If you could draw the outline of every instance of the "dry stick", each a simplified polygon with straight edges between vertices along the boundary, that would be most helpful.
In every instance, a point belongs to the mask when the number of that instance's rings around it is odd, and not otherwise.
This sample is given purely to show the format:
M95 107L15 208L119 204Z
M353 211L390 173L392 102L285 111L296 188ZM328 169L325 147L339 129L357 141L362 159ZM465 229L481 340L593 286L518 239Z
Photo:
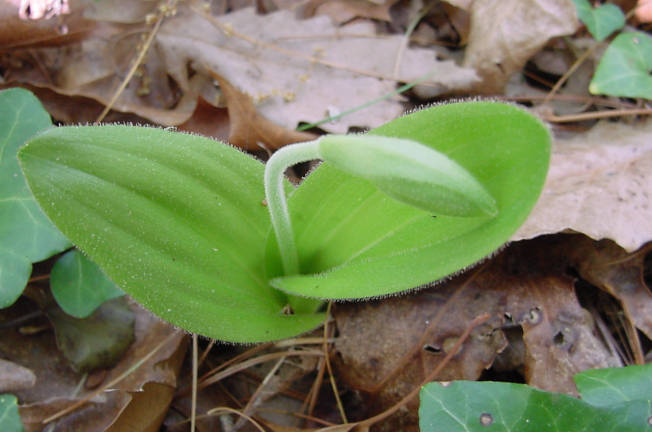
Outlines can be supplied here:
M329 301L327 308L326 315L326 320L324 324L324 342L323 347L325 364L329 374L329 378L334 396L335 397L339 412L342 419L345 424L348 423L347 417L342 403L340 398L339 393L330 362L328 352L328 345L326 341L327 337L329 318L331 310L332 305L332 301Z
M399 76L399 71L402 58L407 47L410 41L411 36L415 29L418 24L423 18L432 8L432 7L437 3L433 1L421 10L410 23L407 28L404 35L398 50L397 55L395 61L393 73L394 76Z
M251 397L246 405L242 411L242 414L247 416L251 414L254 409L262 402L261 395L264 389L285 361L287 357L281 357L267 374L254 393ZM233 429L237 430L242 426L244 422L244 418L242 418L236 422Z
M73 411L87 403L90 400L101 393L114 386L140 367L164 346L176 336L180 333L179 329L171 334L145 356L124 372L108 383L97 390L87 395L81 400L62 410L43 420L42 423L45 424L49 423Z
M552 99L589 103L596 105L622 109L629 107L634 108L638 106L636 104L629 102L608 100L601 97L581 95L565 94L555 94ZM518 96L492 95L487 95L486 98L491 99L496 99L520 102L524 102L544 100L547 96L538 95Z
M575 122L579 121L615 117L637 115L652 115L652 108L640 108L638 109L629 109L605 111L589 112L564 116L548 115L544 117L544 120L553 123Z
M277 409L270 408L264 407L260 407L259 410L260 412L264 412L280 414L287 416L293 416L302 419L307 420L326 426L334 426L337 424L309 415L303 414L293 411ZM303 428L299 430L304 430Z
M324 349L324 358L320 359L317 367L318 371L317 375L311 387L310 391L301 408L302 413L306 408L306 403L308 408L308 416L312 416L319 396L319 390L323 382L323 378L326 368L325 361L324 359L327 355L327 351ZM324 327L324 333L320 343L324 344L331 341L331 339L327 339L328 335ZM330 318L328 314L327 314L325 319L324 326L326 326Z
M216 340L212 339L210 342L203 352L198 361L197 369L198 368L199 369L205 360L209 353L215 345L216 344Z
M324 337L304 337L302 338L296 338L278 341L273 345L278 348L299 345L322 345L324 341ZM333 342L335 338L328 338L327 341L329 342Z
M159 16L158 16L154 26L133 63L129 71L119 87L116 91L111 99L102 112L96 120L96 123L101 122L106 116L113 106L128 84L143 60L147 52L165 17L163 12L159 11ZM169 7L174 7L176 0L168 0Z
M200 390L227 377L235 374L252 366L285 356L316 356L320 357L324 355L321 351L313 350L306 350L304 351L286 351L267 354L242 362L215 374L198 385L198 389Z
M191 432L195 432L196 413L197 403L197 386L198 364L198 337L196 333L193 333L192 338L192 358L193 362L192 375L192 385L191 408Z
M419 394L421 387L430 382L437 376L456 354L475 328L489 320L490 316L487 312L476 317L466 328L455 344L434 370L430 372L423 381L421 385L417 387L392 407L374 416L359 422L324 428L320 430L322 432L344 430L351 430L350 428L342 429L347 426L354 427L368 427L373 424L388 417L393 414Z
M199 379L200 385L204 380L209 379L213 375L223 369L241 360L252 356L263 350L268 348L272 346L272 343L265 343L256 346L238 355L223 363L211 370L205 374ZM177 393L187 394L187 388L181 388Z
M596 41L593 45L582 54L573 64L562 76L555 84L546 96L542 103L547 104L550 100L567 80L584 62L600 45L600 43Z
M543 102L545 104L549 102L552 97L561 87L568 79L595 50L600 46L601 42L596 41L593 45L582 54L555 84L546 97ZM635 12L637 7L634 7L626 14L625 19L626 21L633 16Z

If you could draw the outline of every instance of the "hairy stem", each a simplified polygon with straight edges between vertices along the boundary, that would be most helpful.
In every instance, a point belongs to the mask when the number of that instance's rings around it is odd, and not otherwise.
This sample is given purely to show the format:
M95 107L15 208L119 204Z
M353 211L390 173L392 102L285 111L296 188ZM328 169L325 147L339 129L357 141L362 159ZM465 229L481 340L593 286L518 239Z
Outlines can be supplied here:
M285 275L299 274L298 255L283 185L284 173L286 169L298 163L319 159L319 140L307 142L285 146L276 152L267 162L264 175L264 184L267 204L281 257Z

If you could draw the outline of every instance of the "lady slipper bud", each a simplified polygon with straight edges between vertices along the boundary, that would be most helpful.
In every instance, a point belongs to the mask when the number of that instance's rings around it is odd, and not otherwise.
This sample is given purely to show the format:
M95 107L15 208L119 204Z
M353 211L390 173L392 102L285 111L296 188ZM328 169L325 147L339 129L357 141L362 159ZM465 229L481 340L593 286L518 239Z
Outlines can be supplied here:
M318 153L322 160L343 171L371 182L388 195L399 201L439 215L471 217L476 216L495 216L498 212L495 200L478 180L463 167L442 153L415 141L374 135L327 135L318 140Z

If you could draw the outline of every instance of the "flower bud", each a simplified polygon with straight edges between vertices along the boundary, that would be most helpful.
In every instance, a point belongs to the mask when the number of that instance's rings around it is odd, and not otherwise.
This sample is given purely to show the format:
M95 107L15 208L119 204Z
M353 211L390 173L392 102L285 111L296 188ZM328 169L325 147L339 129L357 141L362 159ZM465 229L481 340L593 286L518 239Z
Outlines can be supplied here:
M478 180L463 167L442 153L418 142L410 140L371 135L326 135L319 140L319 153L322 160L343 171L371 182L388 195L399 201L438 215L471 217L478 216L495 216L498 212L495 200Z

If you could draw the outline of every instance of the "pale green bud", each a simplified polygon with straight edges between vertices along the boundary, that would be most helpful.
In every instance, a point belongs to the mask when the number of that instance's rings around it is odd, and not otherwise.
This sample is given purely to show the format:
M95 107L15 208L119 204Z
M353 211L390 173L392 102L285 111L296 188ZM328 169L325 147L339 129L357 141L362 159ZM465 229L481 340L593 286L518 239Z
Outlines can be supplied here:
M321 159L339 169L352 175L366 179L374 184L385 193L397 200L438 215L473 217L474 216L495 216L498 212L495 200L478 180L463 167L442 153L415 141L371 135L326 135L319 140L318 152Z

